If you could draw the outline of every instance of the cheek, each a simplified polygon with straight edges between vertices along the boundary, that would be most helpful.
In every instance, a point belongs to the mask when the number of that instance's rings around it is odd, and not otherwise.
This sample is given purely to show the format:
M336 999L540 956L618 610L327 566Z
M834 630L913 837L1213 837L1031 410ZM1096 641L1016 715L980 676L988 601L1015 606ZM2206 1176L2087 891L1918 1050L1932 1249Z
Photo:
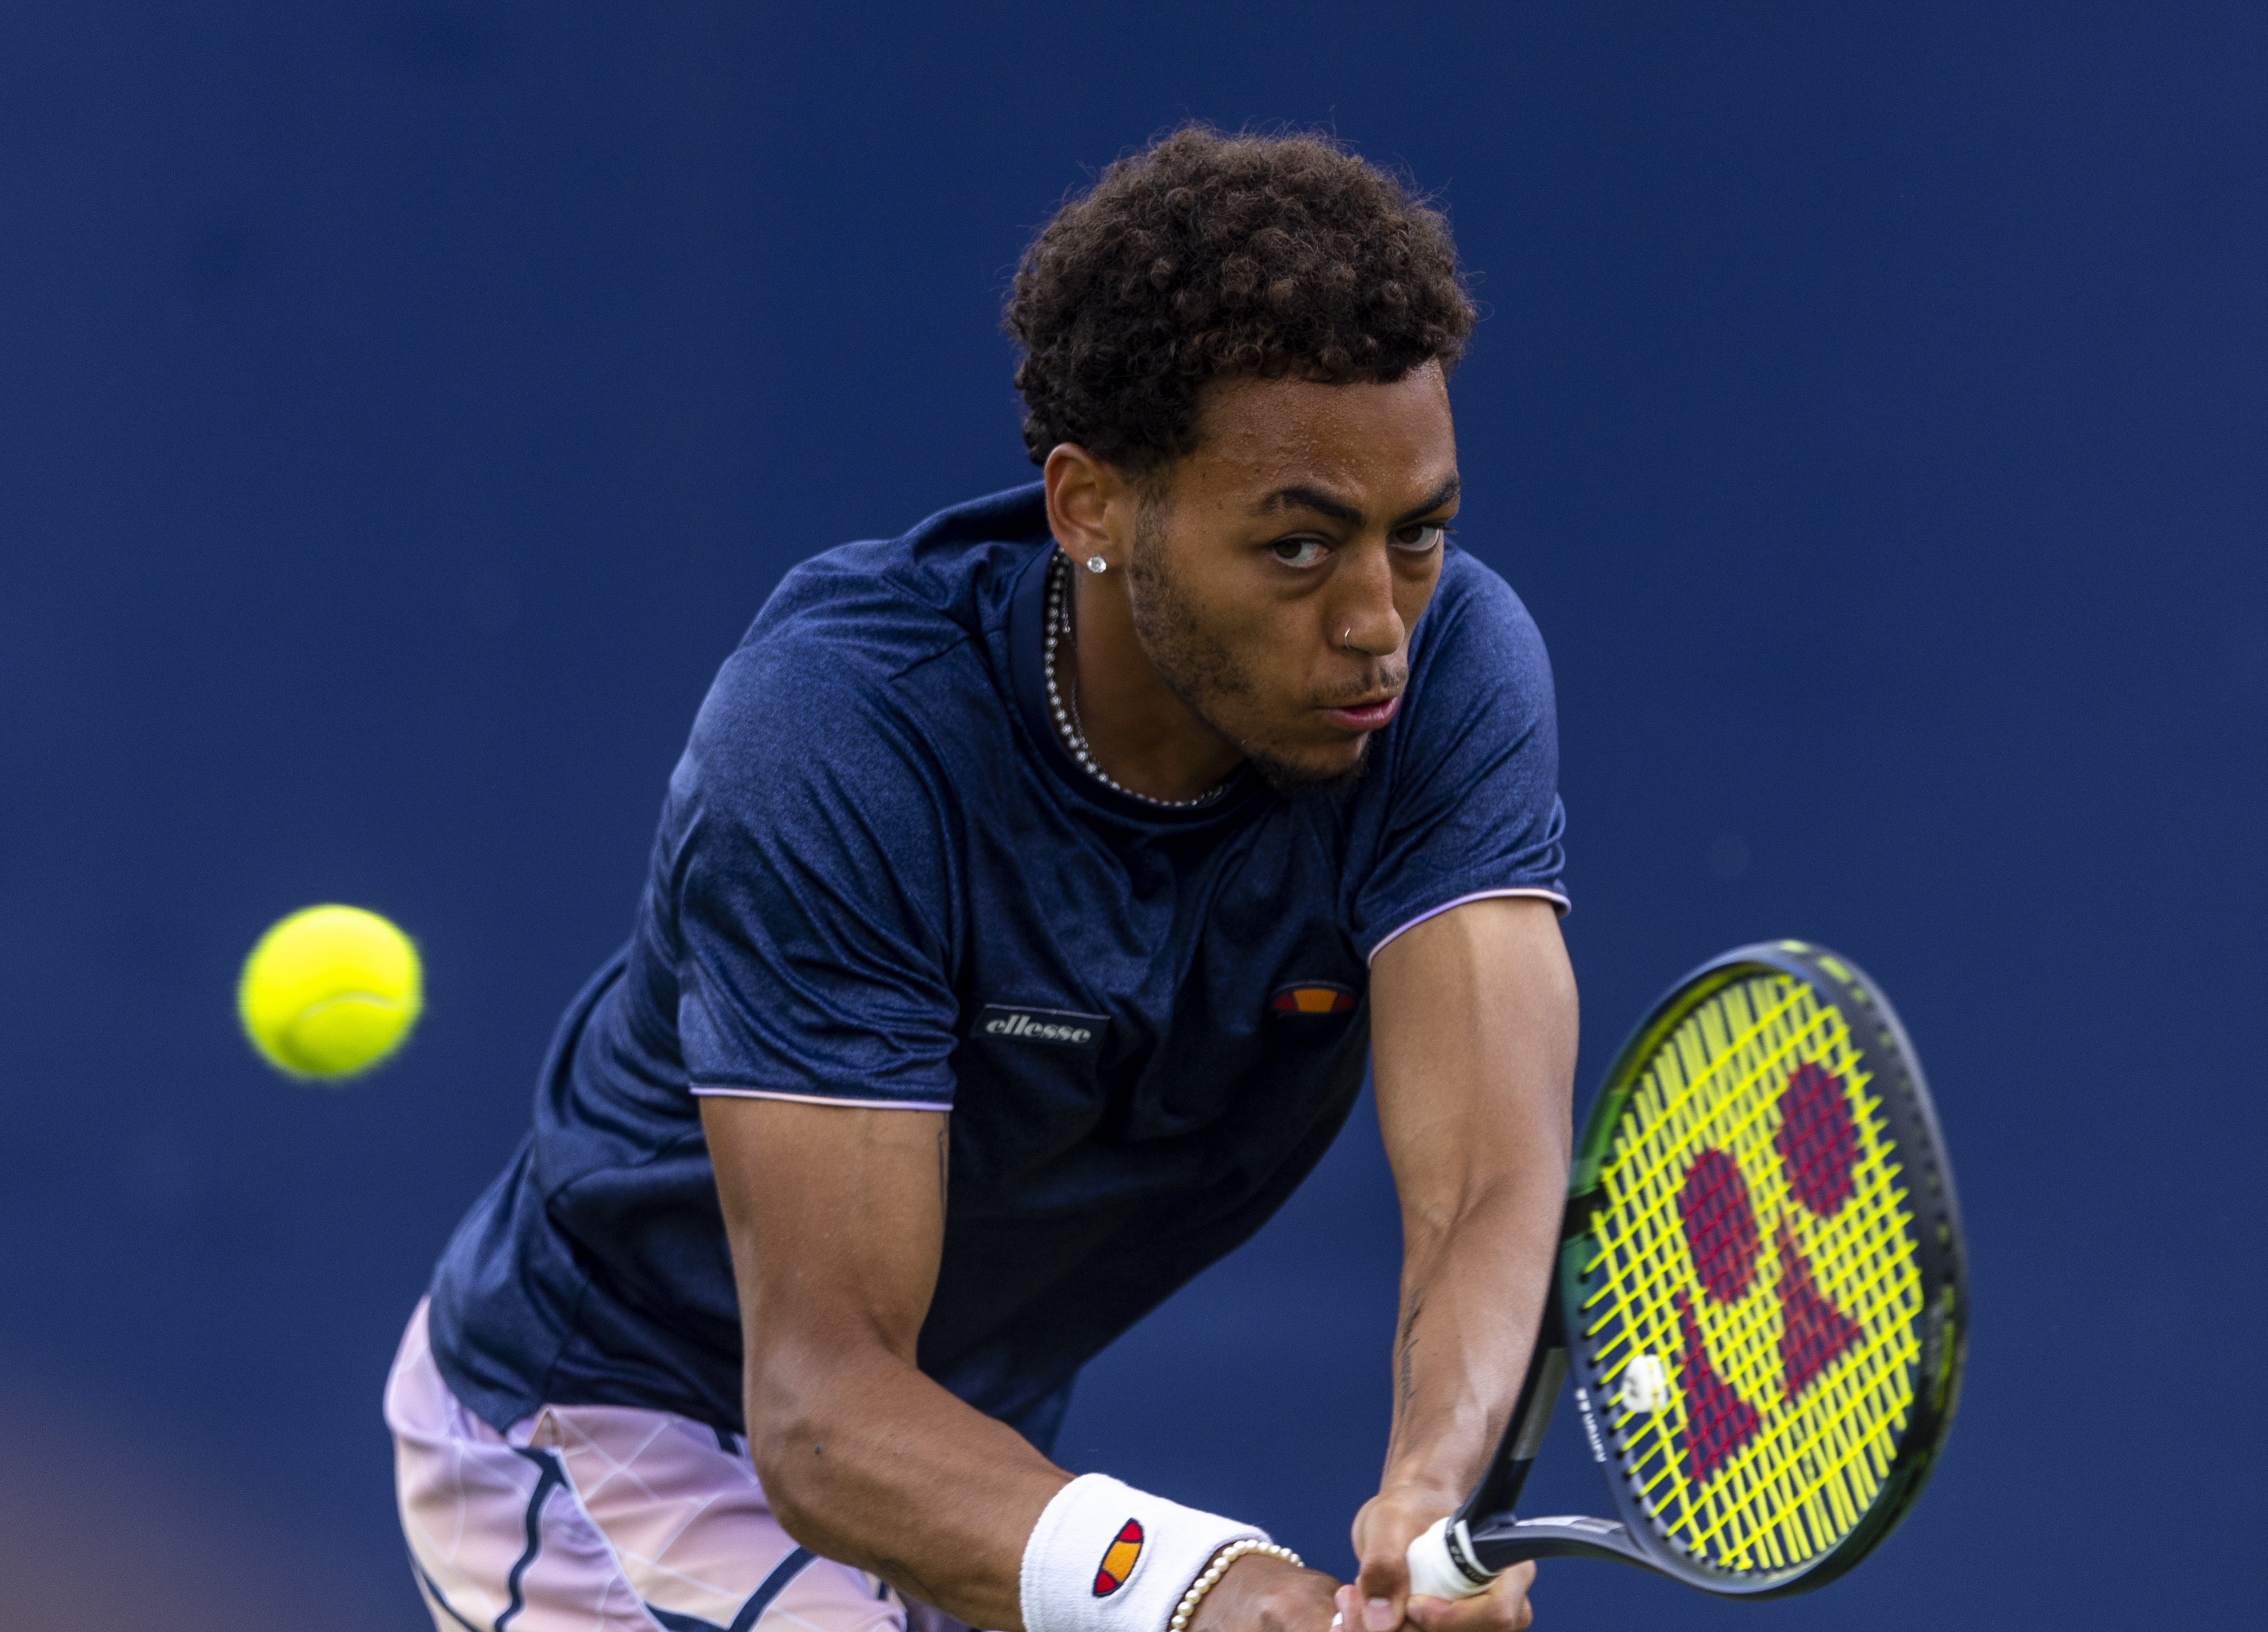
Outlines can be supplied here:
M1300 641L1302 610L1239 584L1225 584L1209 599L1203 609L1205 629L1216 649L1228 654L1240 672L1260 680L1285 668L1285 658Z
M1230 649L1245 704L1267 715L1276 712L1287 700L1305 694L1313 667L1306 654L1314 643L1279 619L1247 614L1241 621Z

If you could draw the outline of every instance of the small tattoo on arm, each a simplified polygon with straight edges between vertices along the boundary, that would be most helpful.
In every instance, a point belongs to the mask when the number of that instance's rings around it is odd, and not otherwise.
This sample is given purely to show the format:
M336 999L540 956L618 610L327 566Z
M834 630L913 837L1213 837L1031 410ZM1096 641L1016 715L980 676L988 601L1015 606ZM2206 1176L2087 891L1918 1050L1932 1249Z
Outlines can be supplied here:
M1403 1325L1398 1344L1398 1364L1400 1403L1406 1408L1414 1393L1414 1349L1416 1343L1415 1327L1422 1311L1424 1292L1422 1289L1413 1292Z

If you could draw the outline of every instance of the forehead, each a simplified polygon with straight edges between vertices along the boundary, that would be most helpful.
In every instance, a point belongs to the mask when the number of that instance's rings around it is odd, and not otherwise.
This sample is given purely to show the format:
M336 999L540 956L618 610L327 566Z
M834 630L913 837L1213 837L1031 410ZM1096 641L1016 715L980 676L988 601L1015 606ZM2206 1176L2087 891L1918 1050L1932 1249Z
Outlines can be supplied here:
M1434 491L1455 469L1454 430L1446 386L1438 365L1430 363L1392 383L1328 384L1300 379L1241 379L1224 382L1209 391L1199 422L1200 445L1182 464L1183 482L1219 497L1245 489L1258 494L1303 482L1386 500L1410 493Z

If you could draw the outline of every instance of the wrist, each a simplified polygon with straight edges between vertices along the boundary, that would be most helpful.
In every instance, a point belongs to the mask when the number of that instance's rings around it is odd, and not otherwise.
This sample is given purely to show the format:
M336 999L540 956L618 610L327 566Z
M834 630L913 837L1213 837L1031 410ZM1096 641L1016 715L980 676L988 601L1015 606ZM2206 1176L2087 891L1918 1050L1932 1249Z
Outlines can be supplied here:
M1267 1540L1245 1538L1227 1544L1214 1554L1206 1567L1183 1594L1168 1622L1168 1632L1189 1632L1200 1610L1228 1570L1248 1558L1273 1560L1297 1570L1304 1568L1303 1560L1290 1549Z
M1187 1632L1252 1632L1253 1628L1282 1629L1300 1627L1322 1632L1333 1607L1328 1599L1336 1584L1316 1571L1275 1556L1255 1553L1232 1560L1216 1587L1204 1598L1192 1616Z
M1039 1517L1026 1543L1019 1577L1020 1606L1027 1632L1168 1632L1173 1615L1223 1551L1241 1541L1273 1546L1258 1528L1170 1502L1100 1474L1086 1474L1063 1486ZM1221 1571L1215 1570L1206 1588L1218 1583Z
M1470 1486L1469 1479L1462 1479L1454 1472L1443 1476L1424 1468L1389 1469L1373 1500L1406 1513L1436 1516L1457 1509Z

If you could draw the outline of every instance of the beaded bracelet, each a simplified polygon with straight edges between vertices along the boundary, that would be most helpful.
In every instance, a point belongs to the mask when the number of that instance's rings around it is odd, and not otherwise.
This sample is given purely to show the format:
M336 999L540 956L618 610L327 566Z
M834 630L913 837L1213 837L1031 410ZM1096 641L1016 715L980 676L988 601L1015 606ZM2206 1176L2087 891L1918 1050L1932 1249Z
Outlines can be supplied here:
M1280 1559L1297 1568L1304 1568L1303 1561L1296 1553L1280 1544L1248 1538L1230 1543L1217 1552L1201 1574L1183 1595L1170 1621L1168 1632L1186 1632L1201 1602L1233 1562L1248 1554L1262 1554Z

